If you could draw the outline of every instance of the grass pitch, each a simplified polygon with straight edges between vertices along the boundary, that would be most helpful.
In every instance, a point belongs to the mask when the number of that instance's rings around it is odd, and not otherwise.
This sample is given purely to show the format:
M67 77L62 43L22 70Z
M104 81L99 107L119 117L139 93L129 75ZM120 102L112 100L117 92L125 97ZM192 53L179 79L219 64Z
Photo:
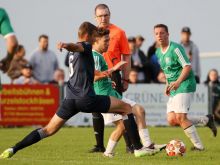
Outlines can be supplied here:
M87 152L94 144L93 128L63 128L55 135L20 151L10 159L4 160L0 160L0 165L161 165L203 165L220 165L220 136L214 138L208 128L198 128L199 134L206 148L206 151L200 152L190 151L191 143L180 128L176 127L150 127L149 129L152 140L156 143L166 143L172 139L179 138L186 144L187 151L185 156L181 157L167 157L165 151L163 151L153 156L148 156L139 158L135 158L133 155L125 153L125 144L122 138L116 149L116 154L114 158L109 158L103 157L101 153L92 154ZM32 130L34 128L0 128L0 152L16 143ZM106 146L109 135L113 128L105 128L105 144Z

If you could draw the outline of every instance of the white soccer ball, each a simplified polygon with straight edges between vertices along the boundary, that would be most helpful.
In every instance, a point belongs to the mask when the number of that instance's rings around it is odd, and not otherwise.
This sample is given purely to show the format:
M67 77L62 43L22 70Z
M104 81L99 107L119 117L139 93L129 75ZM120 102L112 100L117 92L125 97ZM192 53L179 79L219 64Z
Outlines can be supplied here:
M168 156L182 156L184 155L186 151L186 147L184 143L180 140L172 140L167 144L166 148L166 152Z

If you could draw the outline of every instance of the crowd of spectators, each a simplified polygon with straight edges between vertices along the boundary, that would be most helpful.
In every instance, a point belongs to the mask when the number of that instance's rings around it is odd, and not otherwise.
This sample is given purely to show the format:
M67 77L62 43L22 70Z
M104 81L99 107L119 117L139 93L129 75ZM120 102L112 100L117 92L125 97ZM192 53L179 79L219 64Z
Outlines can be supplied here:
M65 81L65 74L63 69L59 68L58 60L55 53L49 49L49 36L43 34L38 37L39 44L38 48L33 52L29 61L25 58L25 47L19 44L8 71L7 70L7 74L11 80L11 84L54 84L63 85ZM145 38L140 35L128 37L129 47L131 55L131 68L129 76L129 81L131 84L144 83L166 83L166 79L164 73L160 70L160 65L155 52L158 47L157 43L155 42L147 49L146 54L142 48L143 43L146 42ZM185 50L191 62L192 68L194 72L197 83L201 83L200 76L201 78L201 70L200 65L199 50L197 46L191 39L191 29L188 27L183 27L180 34L180 43ZM218 70L213 69L208 72L207 79L203 84L211 84L209 83L219 84L219 79ZM66 57L65 65L68 66L68 60Z

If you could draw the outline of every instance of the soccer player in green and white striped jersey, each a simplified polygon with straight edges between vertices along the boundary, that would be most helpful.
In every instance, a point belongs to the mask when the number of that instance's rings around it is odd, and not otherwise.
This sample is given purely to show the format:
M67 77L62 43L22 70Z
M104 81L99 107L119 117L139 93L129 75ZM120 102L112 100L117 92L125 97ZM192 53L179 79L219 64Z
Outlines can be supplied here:
M202 143L195 127L192 121L188 119L187 115L189 111L193 94L196 90L196 83L194 75L188 58L182 46L176 43L169 40L169 36L168 27L163 24L159 24L154 26L154 33L156 41L160 46L156 52L160 65L166 77L167 82L166 84L165 93L169 98L167 105L167 119L170 125L179 125L183 128L186 135L190 139L194 146L193 149L198 150L204 150L204 147ZM204 116L207 120L207 127L209 123L210 124L208 116ZM211 125L212 125L213 129L216 129L212 121Z

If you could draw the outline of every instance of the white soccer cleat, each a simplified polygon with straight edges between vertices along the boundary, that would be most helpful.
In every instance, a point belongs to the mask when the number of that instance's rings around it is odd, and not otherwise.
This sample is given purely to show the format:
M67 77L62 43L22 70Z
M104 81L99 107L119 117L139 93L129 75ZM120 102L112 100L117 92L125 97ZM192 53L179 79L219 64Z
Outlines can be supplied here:
M0 155L0 159L6 159L12 157L14 155L13 150L13 148L9 148L7 149Z
M138 150L134 150L134 153L135 157L140 157L149 155L153 155L158 152L154 149L151 149L146 147L142 147L142 148Z
M114 157L114 153L108 153L104 152L103 155L105 157L113 158Z

